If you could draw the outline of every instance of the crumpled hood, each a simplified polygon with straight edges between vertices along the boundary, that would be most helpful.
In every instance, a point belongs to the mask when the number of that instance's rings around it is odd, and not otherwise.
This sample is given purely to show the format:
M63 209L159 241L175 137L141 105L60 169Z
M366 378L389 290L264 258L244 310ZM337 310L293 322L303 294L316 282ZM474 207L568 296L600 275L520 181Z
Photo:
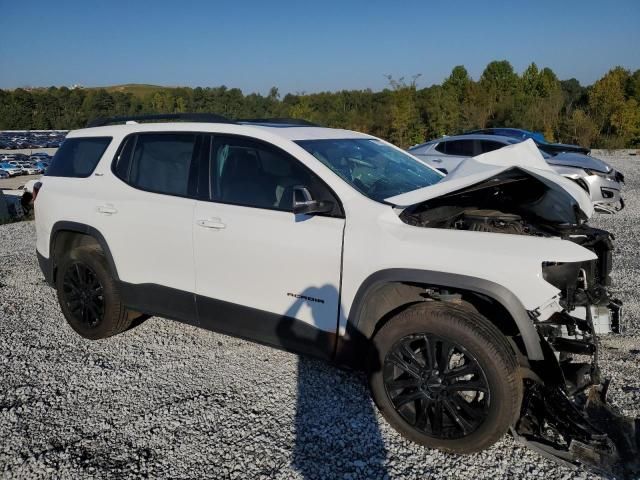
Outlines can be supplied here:
M433 185L384 199L388 202L399 207L406 207L458 191L467 187L484 182L501 173L513 169L519 169L533 176L542 182L554 192L556 200L550 208L570 211L575 203L580 208L587 218L591 217L594 211L592 202L586 192L575 183L557 174L542 156L533 140L528 140L465 160L438 183Z
M563 152L565 153L560 153L545 160L550 164L553 165L574 167L593 170L598 172L607 173L612 172L612 167L602 160L588 155L572 152Z

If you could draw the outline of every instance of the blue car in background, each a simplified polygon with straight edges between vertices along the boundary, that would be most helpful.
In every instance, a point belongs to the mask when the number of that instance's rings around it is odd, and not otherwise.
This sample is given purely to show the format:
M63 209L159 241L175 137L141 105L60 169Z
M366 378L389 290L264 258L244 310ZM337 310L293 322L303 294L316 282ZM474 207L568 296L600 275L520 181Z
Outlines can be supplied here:
M548 142L542 133L529 131L523 129L511 128L486 128L463 133L466 134L498 135L500 136L514 138L522 141L530 138L535 142L539 149L553 156L562 153L579 153L589 155L591 149L580 146L568 144L554 143Z
M37 162L33 165L41 171L41 173L46 173L47 170L49 166L49 163L47 162L43 162L39 161L41 162Z
M13 164L5 162L4 163L0 163L0 169L1 169L7 172L11 177L19 175L23 174L22 173L22 168Z

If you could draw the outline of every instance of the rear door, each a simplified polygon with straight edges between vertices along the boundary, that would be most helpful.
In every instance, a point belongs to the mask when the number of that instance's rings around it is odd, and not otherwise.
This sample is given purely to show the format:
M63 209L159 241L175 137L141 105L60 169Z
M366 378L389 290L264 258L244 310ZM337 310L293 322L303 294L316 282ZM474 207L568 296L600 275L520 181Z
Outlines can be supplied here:
M195 258L197 302L201 326L292 350L328 357L333 353L338 316L341 267L342 240L345 221L337 199L322 181L293 157L272 145L249 138L236 136L215 136L210 142L210 153L203 167L201 189L206 191L196 206L193 230ZM295 215L292 211L294 186L306 186L314 199L332 201L336 205L333 213L320 215Z
M196 314L194 303L195 282L193 256L192 224L195 205L195 194L198 159L203 137L197 133L184 132L168 133L136 133L127 137L116 154L111 172L99 172L112 178L97 192L93 212L93 222L104 236L113 256L120 279L127 284L126 290L130 296L125 302L147 312L183 320L195 320Z

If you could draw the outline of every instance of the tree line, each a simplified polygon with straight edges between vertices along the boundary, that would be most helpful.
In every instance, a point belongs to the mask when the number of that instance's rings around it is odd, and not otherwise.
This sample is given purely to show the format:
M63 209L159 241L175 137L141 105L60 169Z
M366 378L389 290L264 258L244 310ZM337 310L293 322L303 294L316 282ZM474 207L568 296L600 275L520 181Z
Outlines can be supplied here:
M347 90L332 92L287 94L282 97L275 86L265 95L253 93L245 95L240 89L223 86L212 88L158 88L142 94L99 88L65 88L0 90L0 129L71 129L83 127L89 120L98 117L155 113L208 112L220 114L233 119L278 117L299 118L330 127L345 128L373 134L405 147L444 135L451 135L472 129L488 127L515 127L542 132L548 140L602 148L640 147L640 70L632 72L621 67L613 68L591 86L583 86L576 79L560 80L550 68L538 68L534 62L519 76L508 61L490 62L477 80L472 79L463 66L456 66L442 84L418 89L419 74L410 79L387 77L389 86L381 91L363 90Z

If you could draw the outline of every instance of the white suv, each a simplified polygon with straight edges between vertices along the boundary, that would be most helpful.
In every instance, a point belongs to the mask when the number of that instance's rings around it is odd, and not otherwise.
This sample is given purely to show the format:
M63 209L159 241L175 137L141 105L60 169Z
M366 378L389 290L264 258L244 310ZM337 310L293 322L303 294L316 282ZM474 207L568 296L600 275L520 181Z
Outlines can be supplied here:
M510 429L522 441L565 461L590 463L605 450L615 461L626 458L627 452L612 450L603 426L587 417L594 409L614 416L605 403L587 399L587 393L601 390L597 359L596 323L603 317L619 330L619 305L607 294L612 246L609 233L586 226L590 203L583 190L549 170L476 162L477 171L461 177L446 177L384 140L357 132L317 127L304 122L271 120L231 121L212 115L178 114L138 118L119 126L125 119L100 120L91 128L70 132L46 173L35 202L38 258L47 281L56 288L61 308L72 329L88 339L99 339L125 331L139 317L157 315L366 370L375 402L389 423L407 438L427 446L465 454L489 447ZM516 157L526 151L527 143L509 147ZM138 123L147 120L184 120L170 123ZM570 361L576 352L589 361Z

